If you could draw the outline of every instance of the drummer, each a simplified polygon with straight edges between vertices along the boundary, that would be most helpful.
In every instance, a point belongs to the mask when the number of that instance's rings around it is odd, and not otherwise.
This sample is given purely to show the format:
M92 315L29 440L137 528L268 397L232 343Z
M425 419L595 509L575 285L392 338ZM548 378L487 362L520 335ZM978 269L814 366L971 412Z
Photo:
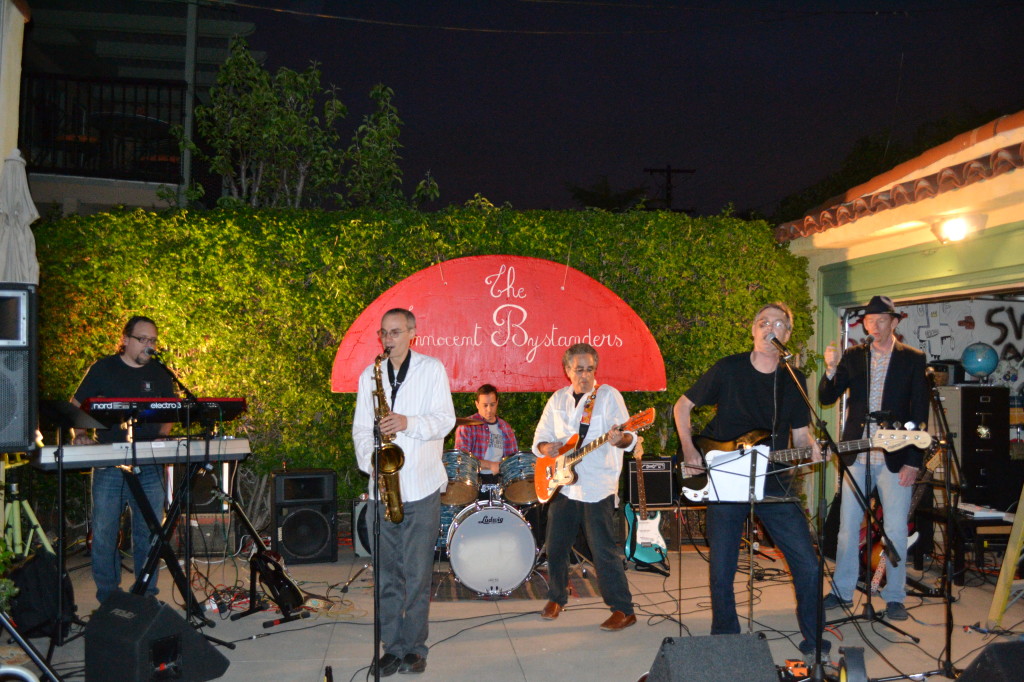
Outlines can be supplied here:
M477 411L470 419L479 423L460 426L456 429L455 448L470 453L479 460L480 466L481 496L486 499L489 491L500 487L500 462L505 457L518 453L517 440L512 427L504 420L497 416L499 400L497 387L486 383L476 390L475 403Z

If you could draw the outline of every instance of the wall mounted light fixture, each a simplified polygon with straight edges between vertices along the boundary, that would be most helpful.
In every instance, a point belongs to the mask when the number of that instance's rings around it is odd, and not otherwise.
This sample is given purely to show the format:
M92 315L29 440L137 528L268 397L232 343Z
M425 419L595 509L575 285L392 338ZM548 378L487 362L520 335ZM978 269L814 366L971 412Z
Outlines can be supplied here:
M935 219L932 223L931 230L941 244L960 241L969 235L984 228L987 218L986 214L963 214L952 216L946 216Z

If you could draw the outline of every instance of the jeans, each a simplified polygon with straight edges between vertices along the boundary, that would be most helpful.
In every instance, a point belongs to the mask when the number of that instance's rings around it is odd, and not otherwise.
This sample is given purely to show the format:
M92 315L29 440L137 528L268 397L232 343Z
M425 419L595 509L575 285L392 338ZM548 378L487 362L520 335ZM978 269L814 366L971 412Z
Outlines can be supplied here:
M119 589L121 576L121 560L118 544L121 514L126 504L131 508L133 565L136 578L141 574L145 566L151 546L151 533L141 513L125 479L126 473L116 467L103 467L93 469L92 490L93 499L92 518L92 573L97 589L97 600L102 604L110 593ZM139 480L157 519L162 520L165 500L163 468L157 465L140 466ZM147 594L155 595L157 591L157 571L147 590Z
M598 502L586 503L573 500L558 493L548 504L547 537L546 541L549 570L548 599L563 606L567 603L569 554L582 523L590 547L602 597L611 610L630 615L634 613L631 594L623 566L624 557L615 541L613 532L614 496L610 496Z
M899 474L890 471L884 463L871 466L872 490L877 488L884 513L883 525L886 534L900 558L899 566L886 565L886 582L880 593L884 601L903 603L905 598L908 528L908 517L913 487L899 485ZM834 592L844 600L852 600L860 570L860 531L865 512L850 488L849 477L844 477L835 570L833 578ZM857 463L849 467L849 472L867 497L871 494L871 490L864 490L865 464L862 457L858 457Z
M440 521L440 492L436 491L424 499L403 503L404 520L397 525L384 518L384 506L374 500L370 502L371 513L376 513L380 521L380 557L376 575L380 585L380 608L381 636L384 652L401 658L408 654L416 654L426 657L428 652L425 642L428 636L430 592L433 559ZM372 517L369 516L371 549L374 543Z
M774 542L782 551L790 570L797 601L797 615L800 631L806 640L813 641L816 635L818 590L817 583L818 562L811 540L810 530L804 515L796 503L789 502L755 504L755 514L761 520ZM707 527L710 544L710 582L713 620L710 634L738 634L740 629L736 608L734 583L743 528L750 511L749 505L736 503L714 503L707 506Z

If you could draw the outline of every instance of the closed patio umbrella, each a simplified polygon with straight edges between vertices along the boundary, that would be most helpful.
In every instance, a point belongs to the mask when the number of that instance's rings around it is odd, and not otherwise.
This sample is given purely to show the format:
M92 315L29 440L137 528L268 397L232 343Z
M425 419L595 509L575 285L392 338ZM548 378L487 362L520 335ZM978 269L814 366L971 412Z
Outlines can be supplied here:
M39 284L39 269L36 253L34 236L29 227L39 216L28 187L25 162L19 150L14 149L5 161L0 176L0 282L15 282Z

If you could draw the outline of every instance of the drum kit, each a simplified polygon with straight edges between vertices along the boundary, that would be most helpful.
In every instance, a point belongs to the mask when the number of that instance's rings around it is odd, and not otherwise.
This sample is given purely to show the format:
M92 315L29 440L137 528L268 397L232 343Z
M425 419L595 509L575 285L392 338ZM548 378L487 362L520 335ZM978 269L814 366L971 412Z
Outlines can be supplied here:
M441 525L436 550L446 552L456 579L481 597L494 598L506 596L519 587L533 572L539 551L530 523L525 518L526 511L538 504L533 482L535 454L523 451L501 460L498 484L491 484L481 481L492 477L480 475L479 460L466 451L453 449L443 452L443 462L448 478L448 487L442 495ZM484 423L474 419L459 418L457 425Z

